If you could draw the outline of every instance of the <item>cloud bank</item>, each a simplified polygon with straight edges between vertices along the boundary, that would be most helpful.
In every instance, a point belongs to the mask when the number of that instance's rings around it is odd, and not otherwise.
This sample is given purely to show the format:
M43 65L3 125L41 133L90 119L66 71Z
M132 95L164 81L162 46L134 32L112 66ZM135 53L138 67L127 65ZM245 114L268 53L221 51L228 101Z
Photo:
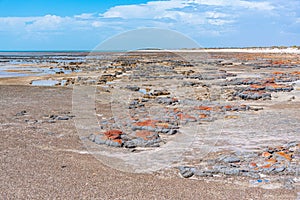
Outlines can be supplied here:
M281 33L296 34L299 27L299 22L300 16L297 8L300 8L300 4L297 0L292 0L288 2L281 0L267 0L263 1L237 0L167 0L165 1L149 1L143 4L127 5L121 5L113 7L102 13L83 13L72 16L58 16L54 14L50 14L43 16L21 17L0 17L0 36L4 37L9 35L25 40L50 40L53 35L66 35L75 37L78 35L86 34L88 38L92 34L99 36L98 42L108 37L123 31L147 27L152 27L172 29L183 33L201 42L201 38L205 38L210 41L214 38L218 41L233 41L240 35L242 40L241 34L245 34L249 32L248 38L253 34L257 37L273 33L280 37ZM219 46L222 46L222 42L219 42ZM264 27L265 31L260 30Z

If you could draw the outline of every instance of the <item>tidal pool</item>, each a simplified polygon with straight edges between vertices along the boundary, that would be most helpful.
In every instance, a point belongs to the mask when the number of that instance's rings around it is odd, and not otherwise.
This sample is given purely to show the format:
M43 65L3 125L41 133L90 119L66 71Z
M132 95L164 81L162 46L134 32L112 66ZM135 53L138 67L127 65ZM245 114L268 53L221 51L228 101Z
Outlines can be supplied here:
M35 80L31 82L31 85L36 86L55 86L55 85L60 83L63 87L64 84L65 86L66 80L59 81L57 80Z

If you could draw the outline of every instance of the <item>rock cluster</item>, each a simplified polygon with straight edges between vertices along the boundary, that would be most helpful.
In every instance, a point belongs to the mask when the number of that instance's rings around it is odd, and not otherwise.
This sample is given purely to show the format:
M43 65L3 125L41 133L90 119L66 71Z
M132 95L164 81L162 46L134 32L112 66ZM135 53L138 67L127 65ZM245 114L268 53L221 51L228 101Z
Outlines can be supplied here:
M288 72L284 72L276 71L274 72L270 75L269 76L273 78L275 82L292 82L300 80L300 71Z
M222 86L235 85L242 85L247 87L243 87L235 88L236 92L233 93L233 97L239 97L240 99L249 100L256 100L260 99L265 100L270 100L272 96L271 93L276 92L289 92L293 90L293 86L292 85L284 84L280 84L276 82L287 82L292 80L296 80L300 79L300 77L291 77L285 73L276 73L270 78L265 78L257 79L259 78L245 79L240 79L242 78L234 79L221 83ZM284 74L284 76L279 76L281 77L276 76L279 74L281 75ZM287 75L289 78L288 80L286 77ZM299 74L295 73L293 73L297 75Z
M234 77L237 75L233 73L228 73L228 72L224 70L220 70L218 71L207 72L199 73L194 73L186 75L185 78L193 79L204 80L210 80L225 79L229 77Z
M90 134L89 139L97 144L104 144L108 146L117 147L133 148L138 147L158 147L160 146L160 142L162 142L159 135L155 132L151 132L147 130L144 130L136 131L134 135L129 135L125 133L120 130L110 130L103 133L97 134Z
M92 141L98 144L104 144L109 146L130 148L141 147L158 147L163 142L160 138L161 133L167 136L176 134L180 132L180 127L189 123L204 122L211 122L215 120L215 117L221 116L228 112L238 112L251 110L252 108L246 105L219 105L215 104L207 105L201 105L193 106L193 103L189 106L185 108L182 104L184 103L173 97L161 97L159 96L154 99L136 99L131 102L128 108L130 112L131 118L130 120L117 121L119 124L114 124L116 123L114 118L104 119L100 120L101 127L103 132L95 134L91 134L89 138ZM146 107L155 105L155 103L162 104L163 108L159 107L158 113L153 113L152 117L147 114ZM122 130L112 128L114 127L121 127L125 128ZM133 90L137 91L137 88Z
M208 160L200 167L193 167L183 166L179 167L179 172L184 178L188 178L193 176L204 177L212 177L218 175L237 176L241 176L259 179L259 178L267 176L271 177L274 175L279 175L294 176L300 173L300 142L292 141L282 146L274 147L268 147L258 152L243 153L225 154L217 158L212 160Z

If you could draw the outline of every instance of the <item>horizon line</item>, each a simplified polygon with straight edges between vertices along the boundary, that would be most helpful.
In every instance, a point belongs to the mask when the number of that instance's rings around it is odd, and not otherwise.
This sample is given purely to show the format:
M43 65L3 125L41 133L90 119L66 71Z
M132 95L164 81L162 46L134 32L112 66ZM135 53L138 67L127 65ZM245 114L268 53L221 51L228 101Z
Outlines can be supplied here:
M190 50L209 49L241 49L260 48L298 48L299 50L300 46L300 45L285 46L283 45L276 45L272 46L257 46L237 47L208 47L190 48L186 48L168 49L152 48L148 48L136 49L137 51L140 50ZM131 51L135 51L133 50L126 50L122 49L112 50L98 50L82 49L78 50L74 49L56 50L55 49L49 50L44 49L38 50L17 50L19 49L13 50L1 50L0 48L0 52L118 52Z

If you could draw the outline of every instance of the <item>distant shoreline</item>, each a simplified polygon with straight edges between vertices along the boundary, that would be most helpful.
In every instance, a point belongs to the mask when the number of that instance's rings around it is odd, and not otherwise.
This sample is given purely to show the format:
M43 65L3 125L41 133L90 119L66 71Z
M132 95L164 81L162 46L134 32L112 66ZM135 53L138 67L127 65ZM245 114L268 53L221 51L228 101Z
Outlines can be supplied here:
M265 47L267 48L212 48L194 49L190 49L170 50L138 50L144 52L150 51L153 52L162 52L166 51L171 52L197 52L202 53L200 52L215 53L219 53L217 52L224 53L285 53L300 54L300 49L296 48L269 48Z
M285 53L300 54L300 49L298 48L286 47L288 48L272 47L246 47L242 48L207 48L191 49L185 48L187 49L145 49L135 50L133 51L142 52L197 52L202 53L200 52L216 53L220 52L221 53ZM105 53L132 52L130 49L129 51L123 50L110 50L104 51L98 50L100 51L90 50L27 50L29 51L24 50L18 51L20 50L0 50L0 55L23 54L33 53L40 54L54 54L52 53L63 54L73 53L80 54L87 54L91 52Z

